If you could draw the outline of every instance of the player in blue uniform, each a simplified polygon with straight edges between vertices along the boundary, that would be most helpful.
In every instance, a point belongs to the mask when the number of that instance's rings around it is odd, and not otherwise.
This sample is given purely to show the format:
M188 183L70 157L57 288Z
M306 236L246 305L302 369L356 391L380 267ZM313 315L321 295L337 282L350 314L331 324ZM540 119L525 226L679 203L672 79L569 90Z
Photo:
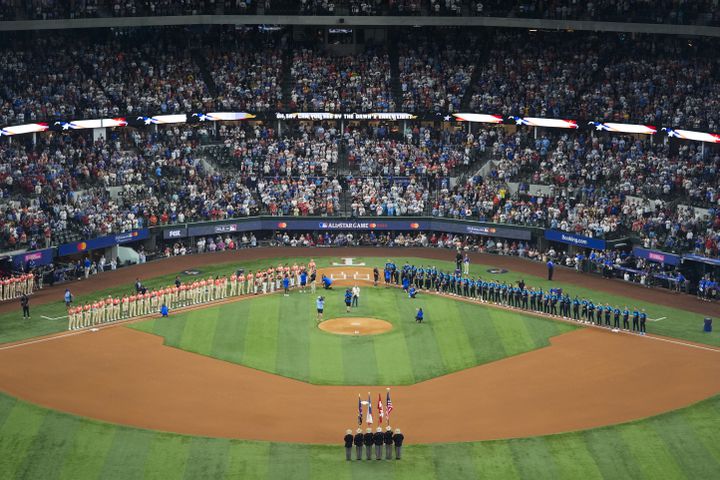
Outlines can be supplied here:
M640 322L640 334L645 336L646 332L646 327L647 315L644 309L640 312L639 318Z
M623 329L625 330L629 330L630 326L629 319L629 311L627 306L625 306L622 313L623 315Z

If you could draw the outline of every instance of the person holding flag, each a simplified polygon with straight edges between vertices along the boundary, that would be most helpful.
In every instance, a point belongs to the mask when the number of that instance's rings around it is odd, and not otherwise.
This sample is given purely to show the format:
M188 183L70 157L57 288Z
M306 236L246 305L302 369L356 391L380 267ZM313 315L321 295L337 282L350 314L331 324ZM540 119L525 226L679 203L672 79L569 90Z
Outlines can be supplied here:
M354 444L356 448L356 460L362 460L362 450L364 441L364 437L362 432L362 428L358 427L358 428L354 437Z
M373 433L371 428L367 428L363 438L363 442L365 447L366 453L366 460L372 460L372 447L374 443Z
M382 427L378 425L376 432L373 437L375 448L375 456L378 461L382 460L382 450L384 442L384 435L382 431Z
M388 425L384 434L384 441L386 453L385 459L391 461L392 457L393 435L392 426Z

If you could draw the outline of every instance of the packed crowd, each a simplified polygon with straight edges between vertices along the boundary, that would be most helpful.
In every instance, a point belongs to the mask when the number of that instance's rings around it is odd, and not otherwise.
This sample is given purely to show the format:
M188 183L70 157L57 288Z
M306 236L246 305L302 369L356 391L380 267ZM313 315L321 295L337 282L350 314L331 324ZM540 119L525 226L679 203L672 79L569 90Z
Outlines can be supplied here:
M293 86L288 105L290 111L335 112L364 112L368 111L383 112L396 111L396 106L390 90L391 70L388 54L381 49L367 51L363 53L335 58L326 54L304 48L295 51L290 72Z
M245 111L256 112L282 110L282 94L281 81L283 73L283 57L281 53L283 46L272 39L264 41L249 34L241 36L226 34L219 39L221 47L213 48L214 41L204 47L208 68L217 91L215 103L218 109L225 111Z
M630 40L624 34L517 32L498 30L486 38L470 32L434 30L397 33L398 65L393 65L387 47L367 45L364 51L344 56L291 44L287 33L265 34L251 30L232 31L220 27L204 34L169 28L153 31L119 31L114 34L40 35L32 42L10 38L0 55L0 73L5 81L0 89L0 125L17 124L56 118L89 118L228 110L266 111L369 112L447 113L464 109L482 113L629 122L720 132L720 87L713 80L720 68L720 60L708 54L718 48L714 40L638 36Z
M585 34L549 35L541 32L523 33L497 32L487 56L487 60L477 79L469 105L471 111L556 118L570 118L676 126L682 124L685 128L715 131L720 130L720 106L718 99L719 87L712 80L720 67L720 60L706 53L714 46L714 41L700 39L683 42L671 38L651 37L627 38L625 34Z
M40 19L77 18L100 16L168 15L185 15L218 13L231 14L254 14L258 13L316 15L428 15L457 16L461 15L526 17L571 20L590 20L656 23L717 25L720 21L716 3L711 0L682 1L664 0L598 0L586 2L571 0L550 0L539 2L527 0L305 0L298 1L282 0L77 0L68 2L48 0L33 0L16 5L6 0L5 9L8 20L24 15L28 18Z
M462 102L469 85L478 60L478 39L474 36L461 34L458 38L445 42L438 39L410 35L400 47L399 66L399 79L402 96L401 110L407 112L416 112L427 111L448 112L459 111Z
M406 176L417 175L423 177L445 177L457 167L472 165L484 151L489 134L483 131L477 134L469 133L459 129L437 129L432 127L415 125L402 137L388 135L387 131L380 128L370 131L358 128L345 130L344 138L347 144L347 155L349 164L362 176L382 175L387 176Z
M590 236L637 235L647 247L673 251L691 251L708 256L718 256L720 210L716 184L720 155L703 155L695 145L681 144L675 149L661 143L608 135L533 135L531 131L493 129L474 132L413 126L404 135L384 133L381 127L340 131L330 125L315 124L286 129L287 136L279 139L274 129L256 122L240 126L222 126L212 135L203 127L169 127L113 133L110 139L93 141L85 133L45 134L36 142L0 143L0 194L3 199L0 220L0 241L4 248L41 248L51 245L60 233L71 232L89 238L150 226L206 220L220 220L264 213L274 215L332 215L365 216L430 215L551 228ZM489 154L490 168L451 185L446 178L461 166L471 166L482 153ZM209 157L200 139L216 138L223 142L217 157ZM337 175L336 167L344 149L352 175ZM679 200L694 207L677 207Z

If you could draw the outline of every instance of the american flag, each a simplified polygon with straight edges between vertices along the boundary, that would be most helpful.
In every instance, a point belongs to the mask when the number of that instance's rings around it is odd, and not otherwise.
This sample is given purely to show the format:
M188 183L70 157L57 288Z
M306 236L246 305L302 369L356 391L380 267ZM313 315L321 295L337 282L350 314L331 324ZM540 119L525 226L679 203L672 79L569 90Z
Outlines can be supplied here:
M389 424L390 414L393 409L392 401L391 401L389 389L388 388L386 399L386 417Z

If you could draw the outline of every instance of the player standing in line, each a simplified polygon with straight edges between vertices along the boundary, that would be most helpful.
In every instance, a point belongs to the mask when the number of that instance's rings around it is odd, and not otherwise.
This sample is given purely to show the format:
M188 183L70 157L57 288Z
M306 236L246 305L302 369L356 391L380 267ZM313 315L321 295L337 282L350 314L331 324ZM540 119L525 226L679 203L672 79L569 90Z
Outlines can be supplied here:
M633 311L632 316L632 331L635 332L640 332L639 323L639 312L636 307Z
M294 263L292 267L292 282L291 282L293 287L297 287L299 284L299 278L300 268L297 263Z
M133 294L135 295L130 295L128 298L128 310L127 317L130 318L135 317L137 313L137 295Z
M317 273L315 269L312 269L310 273L310 278L311 292L314 294L316 291L316 279Z
M316 264L314 260L315 259L310 259L310 261L308 264L308 269L310 272L311 273L315 271L316 271Z
M246 285L245 283L246 281L244 273L242 273L238 275L238 295L244 295L246 290Z
M82 311L80 320L82 329L83 328L89 326L91 323L91 313L92 306L88 303L87 303L81 307Z
M108 296L104 301L104 317L101 322L101 323L105 323L110 322L112 318L113 306L113 300L111 296Z
M284 296L289 296L289 290L290 280L288 276L285 276L282 281L284 292Z
M116 297L117 298L113 298L113 321L118 321L121 317L120 318L121 307L121 303L120 299Z
M646 327L647 315L644 309L643 308L639 315L640 325L640 335L645 335L646 333Z
M630 326L629 321L629 311L627 306L625 306L623 312L623 329L627 331L629 331Z
M17 277L13 276L11 279L10 288L10 297L8 298L14 299L16 296L17 289L17 285L18 281L17 282Z
M283 268L282 264L278 264L273 270L273 274L272 278L275 285L275 289L279 291L283 288L283 279L284 277L283 272Z
M230 296L236 296L237 294L237 287L238 277L236 273L233 273L230 277Z
M252 271L248 271L250 272L247 275L247 294L249 295L254 293L254 275Z
M378 285L379 275L379 271L377 267L374 267L373 270L373 276L374 286L377 287Z

